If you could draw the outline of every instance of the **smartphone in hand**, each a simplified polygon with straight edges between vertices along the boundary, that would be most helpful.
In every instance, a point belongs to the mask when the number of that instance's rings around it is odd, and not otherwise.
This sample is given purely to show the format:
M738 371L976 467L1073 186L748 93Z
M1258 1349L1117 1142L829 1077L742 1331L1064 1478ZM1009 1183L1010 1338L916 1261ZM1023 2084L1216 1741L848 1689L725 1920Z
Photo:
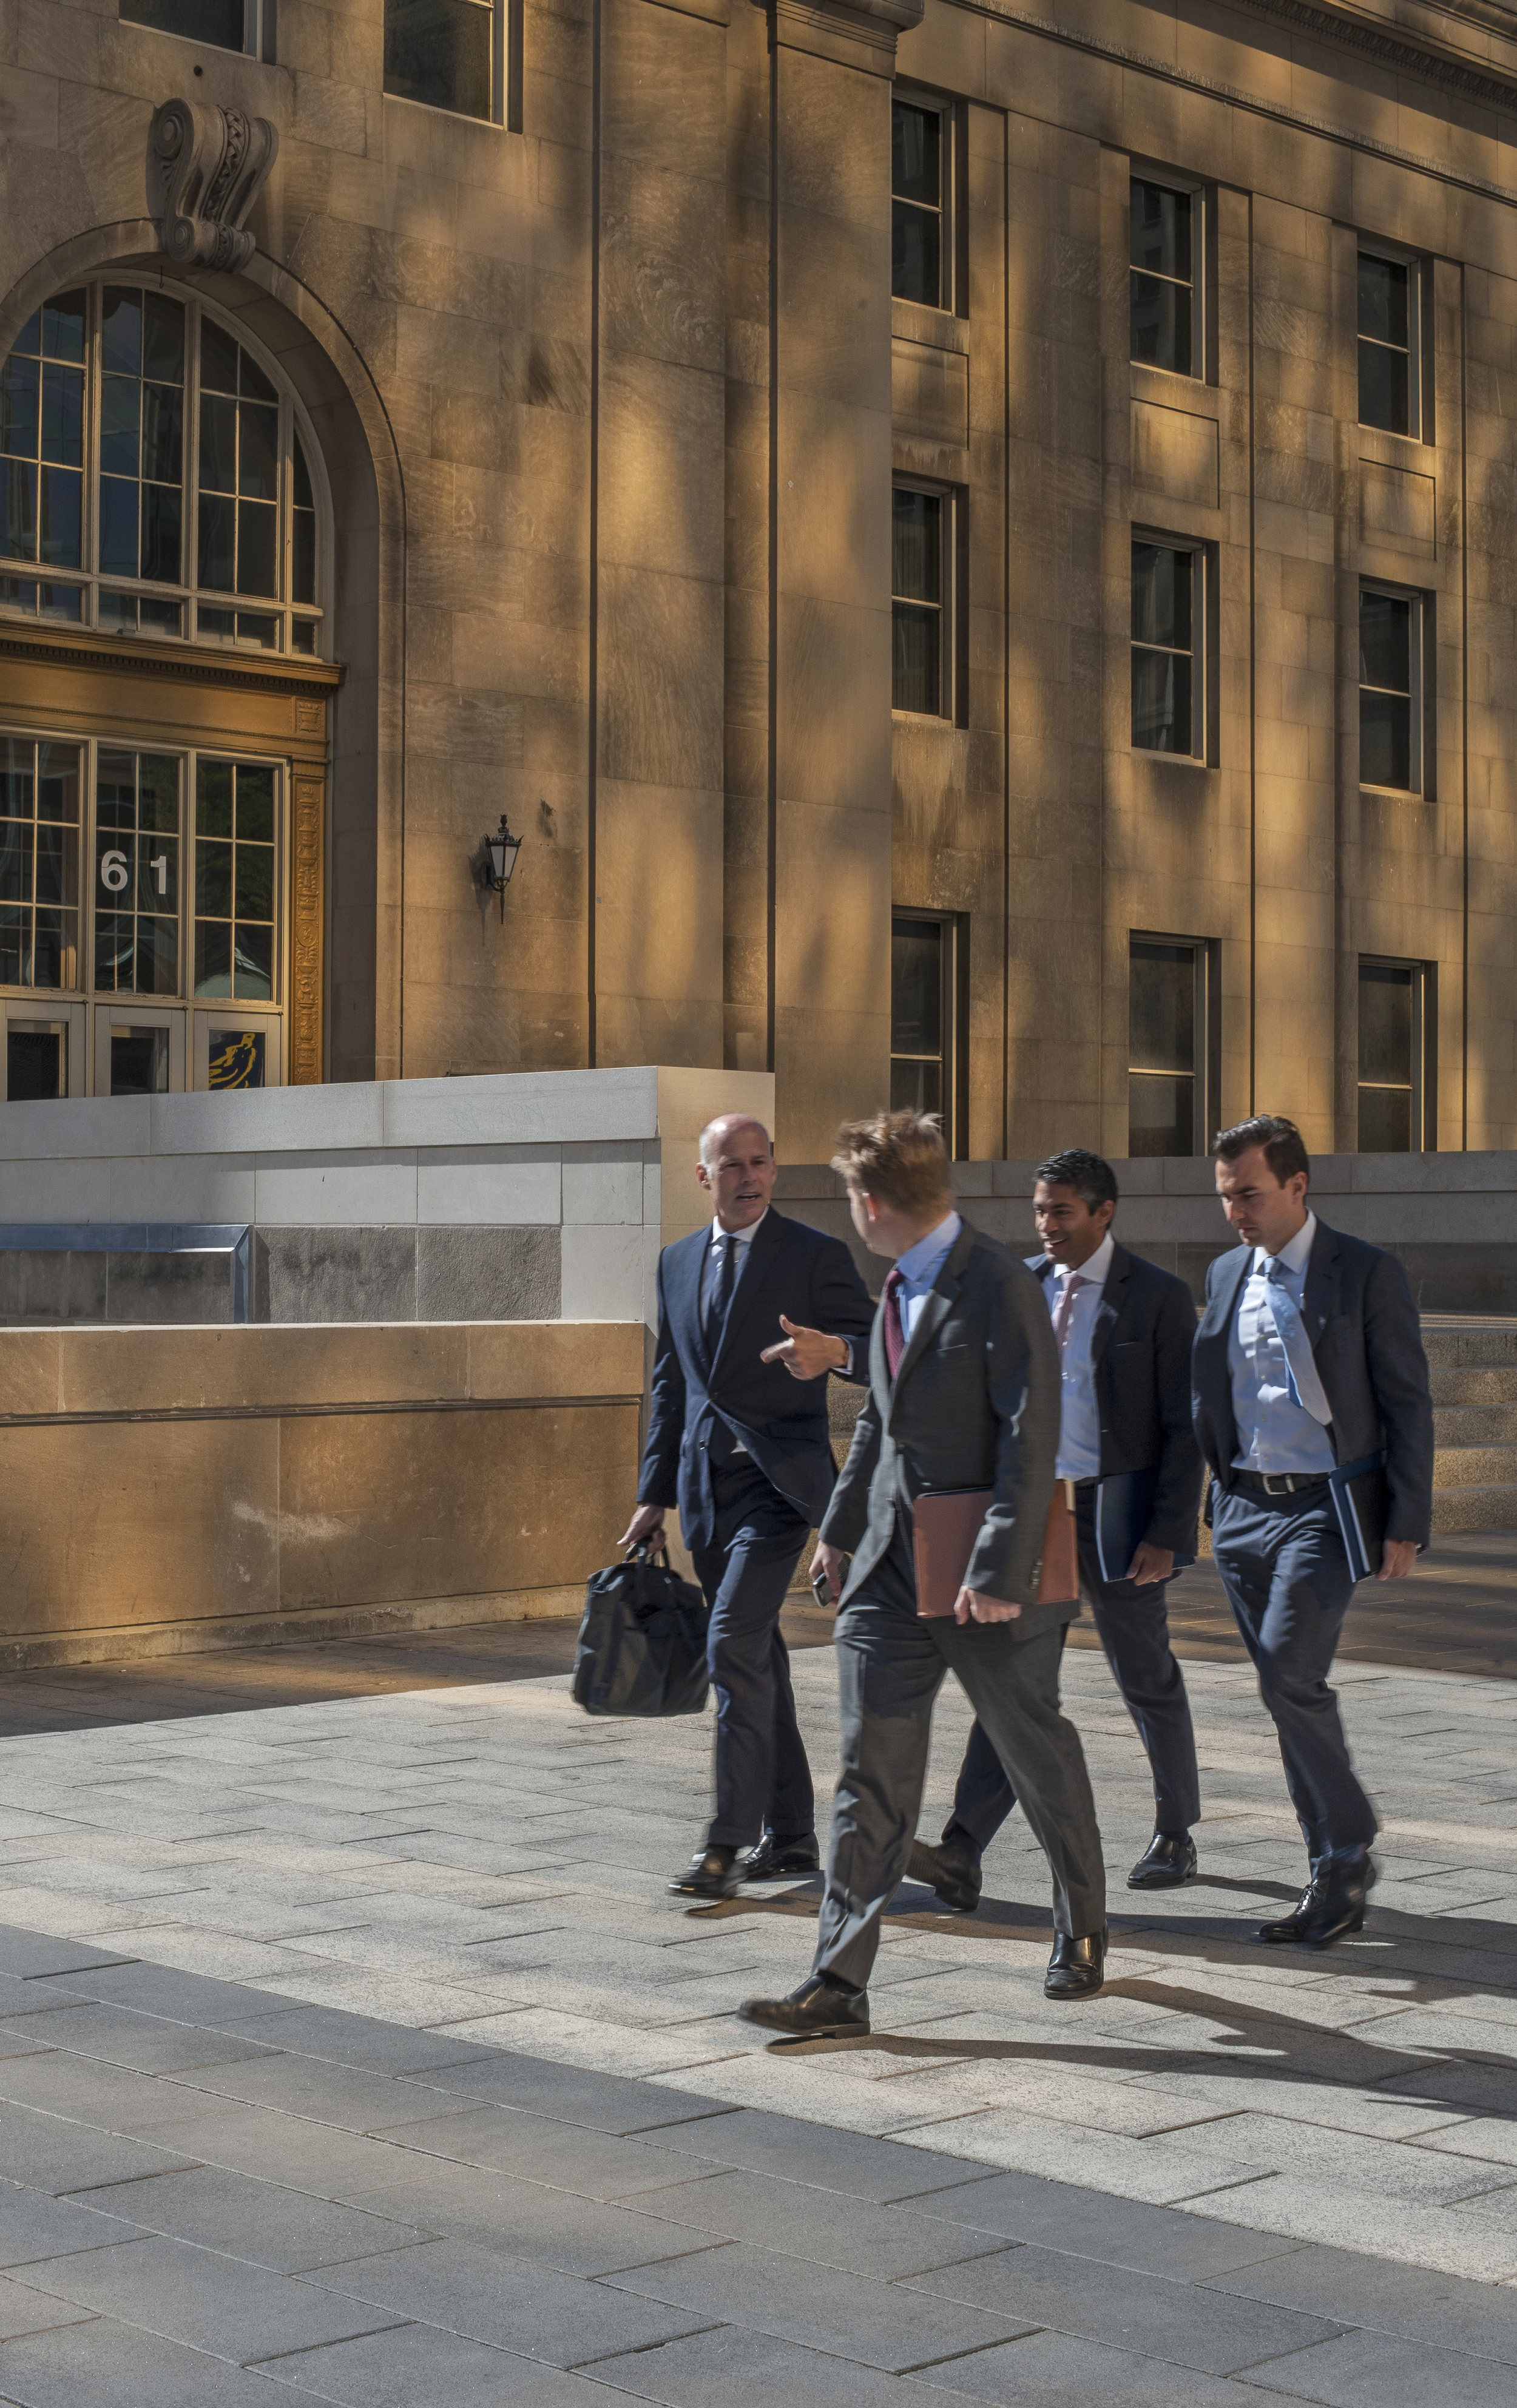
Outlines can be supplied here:
M838 1600L831 1595L825 1573L819 1573L810 1584L818 1606L824 1611L835 1612ZM846 1586L852 1561L851 1555L844 1555L839 1567L839 1596L842 1588Z

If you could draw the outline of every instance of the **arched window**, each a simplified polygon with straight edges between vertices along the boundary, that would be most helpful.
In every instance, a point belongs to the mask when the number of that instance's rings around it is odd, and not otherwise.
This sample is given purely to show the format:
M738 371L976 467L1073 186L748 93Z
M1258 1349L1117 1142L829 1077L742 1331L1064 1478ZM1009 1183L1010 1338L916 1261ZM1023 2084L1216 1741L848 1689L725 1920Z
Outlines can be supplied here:
M54 296L29 319L0 374L0 611L116 633L317 657L326 651L321 598L324 564L312 441L294 400L262 356L193 294L128 280L83 285Z

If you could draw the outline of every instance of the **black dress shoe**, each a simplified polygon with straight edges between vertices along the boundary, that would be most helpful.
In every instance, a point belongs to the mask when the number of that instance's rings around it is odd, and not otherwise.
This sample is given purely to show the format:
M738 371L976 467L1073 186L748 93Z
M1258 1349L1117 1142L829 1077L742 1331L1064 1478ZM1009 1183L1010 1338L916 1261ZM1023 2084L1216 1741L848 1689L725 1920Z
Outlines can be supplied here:
M1308 1942L1321 1947L1362 1928L1367 1893L1377 1878L1376 1867L1367 1856L1354 1864L1324 1865L1304 1889L1290 1914L1260 1927L1256 1937L1265 1944L1279 1945Z
M1364 1924L1367 1893L1377 1875L1368 1856L1351 1862L1331 1863L1314 1885L1315 1902L1305 1919L1300 1938L1309 1946L1319 1948L1329 1946L1341 1938L1360 1931Z
M1078 1937L1057 1933L1044 1985L1045 1995L1053 2000L1064 2000L1082 1999L1097 1994L1103 1985L1107 1933L1105 1928L1098 1934Z
M764 1882L788 1878L803 1878L817 1873L820 1869L819 1848L815 1837L777 1841L774 1834L766 1831L757 1845L741 1858L739 1878L744 1882Z
M737 1889L742 1874L736 1848L712 1843L695 1856L685 1873L668 1884L670 1893L708 1900L719 1901L732 1897Z
M979 1905L983 1879L980 1866L968 1854L943 1845L934 1846L919 1840L913 1842L908 1867L909 1878L932 1887L938 1899L960 1913L972 1913Z
M784 2000L752 1999L743 2001L737 2012L742 2018L796 2039L842 2037L869 2034L870 2023L867 1992L850 1990L814 1974Z
M1195 1877L1197 1870L1197 1854L1189 1831L1176 1834L1156 1830L1149 1847L1127 1876L1127 1886L1132 1889L1157 1889L1181 1885Z

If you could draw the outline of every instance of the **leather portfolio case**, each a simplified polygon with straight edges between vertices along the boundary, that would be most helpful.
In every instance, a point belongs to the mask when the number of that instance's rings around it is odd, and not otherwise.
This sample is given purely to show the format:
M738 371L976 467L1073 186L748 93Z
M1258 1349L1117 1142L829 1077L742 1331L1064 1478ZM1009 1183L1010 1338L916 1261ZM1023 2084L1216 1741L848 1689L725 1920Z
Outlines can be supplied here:
M913 1548L919 1618L952 1617L994 1490L926 1492L916 1499L913 1510ZM1076 1527L1067 1482L1056 1481L1045 1525L1038 1602L1079 1602L1079 1577Z

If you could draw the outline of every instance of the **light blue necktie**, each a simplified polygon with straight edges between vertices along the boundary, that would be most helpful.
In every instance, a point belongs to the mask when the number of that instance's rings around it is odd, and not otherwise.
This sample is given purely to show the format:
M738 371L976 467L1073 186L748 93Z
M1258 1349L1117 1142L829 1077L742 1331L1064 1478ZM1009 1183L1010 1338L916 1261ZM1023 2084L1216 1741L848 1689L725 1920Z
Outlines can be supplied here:
M1325 1427L1332 1422L1332 1411L1316 1368L1311 1348L1296 1305L1285 1284L1285 1267L1279 1256L1269 1260L1266 1268L1268 1299L1297 1402L1313 1419Z

